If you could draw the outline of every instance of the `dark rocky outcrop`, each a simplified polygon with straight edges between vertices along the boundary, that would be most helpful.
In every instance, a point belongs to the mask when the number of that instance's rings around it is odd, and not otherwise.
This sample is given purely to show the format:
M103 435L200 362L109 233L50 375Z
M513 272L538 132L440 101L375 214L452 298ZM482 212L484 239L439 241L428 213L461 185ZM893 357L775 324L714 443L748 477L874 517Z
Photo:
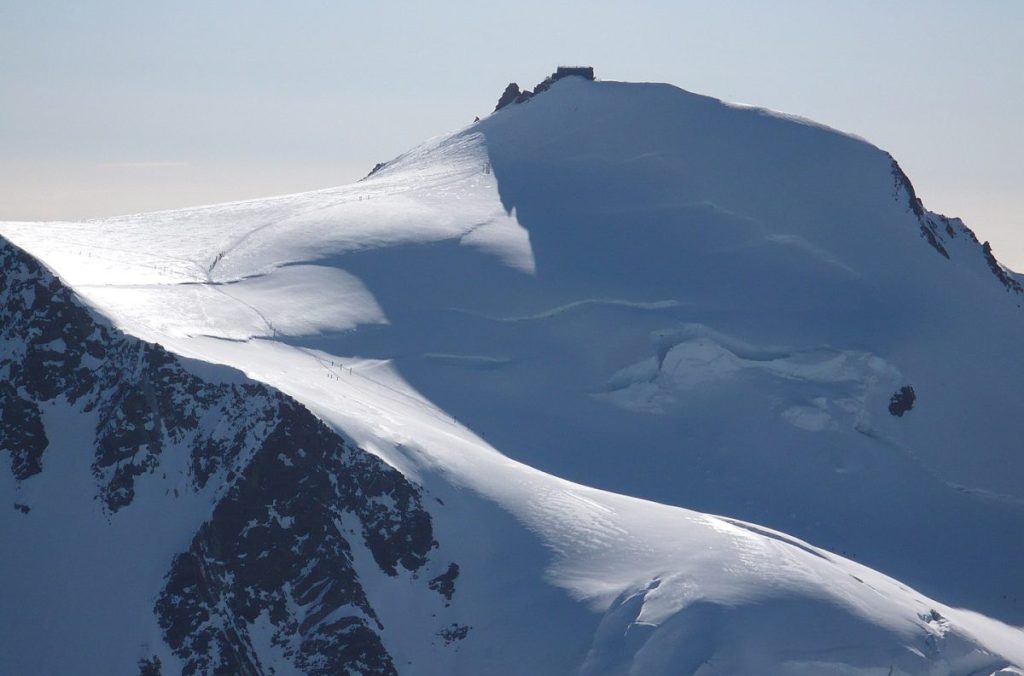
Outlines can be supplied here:
M991 246L988 242L980 243L973 231L957 219L952 219L936 214L932 214L926 211L912 184L895 159L890 156L891 169L894 180L894 195L899 199L901 195L906 199L909 208L918 219L921 237L943 257L950 260L950 253L942 241L944 236L953 239L964 233L974 244L979 245L987 265L993 274L1008 291L1019 294L1024 293L1024 286L1001 266L993 254Z
M916 394L912 386L908 385L902 387L895 393L891 396L888 408L890 414L896 417L901 417L907 412L913 409L916 399Z
M419 492L392 468L361 451L353 449L297 404L285 404L279 424L194 538L188 551L175 558L166 586L157 603L157 615L173 650L186 661L186 673L258 673L258 663L246 628L259 620L273 628L272 641L304 674L364 673L391 674L396 672L377 632L384 629L360 585L349 542L350 525L360 528L358 535L382 570L394 576L399 566L414 571L425 565L427 553L434 547L429 517L420 505Z
M154 656L151 658L141 658L138 664L139 670L139 676L162 676L162 663L158 656Z
M436 591L444 597L446 601L450 602L455 591L455 581L459 574L459 565L453 562L449 564L447 570L442 574L430 580L428 584L429 588Z
M925 211L922 200L916 194L916 192L909 178L894 158L890 154L889 156L894 183L894 190L897 195L902 194L906 199L910 210L919 218L924 217Z
M529 100L534 96L548 90L555 82L566 77L574 76L581 77L591 81L595 80L593 67L573 67L559 66L554 73L550 75L538 84L533 91L527 90L521 90L518 84L513 82L508 85L499 99L495 108L495 112L511 104L524 102Z
M445 645L449 645L455 642L465 639L471 628L470 626L453 623L448 627L446 627L437 634L444 641Z
M500 97L494 110L497 111L517 101L518 98L522 93L517 83L513 82L506 86L506 88Z
M933 223L928 219L923 219L920 227L921 235L938 253L948 259L951 257L945 247L941 243L938 234Z
M368 174L360 180L364 180L374 175L386 166L388 164L385 162L377 162Z
M947 259L951 258L948 252L941 242L941 237L934 222L926 217L926 213L922 201L918 196L909 178L893 157L889 155L894 183L894 193L898 199L902 195L906 200L909 208L917 218L920 226L920 233L930 246Z
M55 276L22 251L0 239L0 427L0 452L9 452L12 472L21 481L43 470L49 442L40 409L60 401L84 413L96 412L98 420L92 442L83 444L94 451L92 468L97 484L97 494L111 514L132 503L136 478L154 470L167 447L185 448L190 453L193 485L202 489L216 472L226 471L245 459L245 450L271 430L284 397L269 388L255 383L230 384L206 382L189 371L180 360L161 347L127 336L91 313ZM216 424L201 425L204 419L215 420Z
M1024 293L1024 286L1014 278L1010 277L1000 264L992 252L992 248L989 242L985 241L982 245L983 255L989 268L1006 289L1015 293Z
M42 419L42 414L36 402L30 398L20 396L16 387L10 381L2 381L0 385L0 450L9 451L11 471L17 479L23 480L41 471L41 456L49 444Z

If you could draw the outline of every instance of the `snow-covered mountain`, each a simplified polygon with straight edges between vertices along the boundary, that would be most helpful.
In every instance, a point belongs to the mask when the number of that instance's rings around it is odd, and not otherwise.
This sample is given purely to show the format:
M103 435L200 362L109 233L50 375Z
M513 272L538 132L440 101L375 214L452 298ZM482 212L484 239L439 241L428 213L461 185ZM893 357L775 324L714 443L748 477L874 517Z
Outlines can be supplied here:
M328 673L477 674L994 673L1024 662L1024 456L1018 446L1024 426L1023 286L961 222L926 211L894 159L869 143L803 120L695 95L666 85L600 82L570 77L547 81L531 98L517 91L491 117L405 153L351 186L277 198L87 222L0 224L0 450L12 469L0 473L0 489L15 506L0 517L5 544L0 673Z

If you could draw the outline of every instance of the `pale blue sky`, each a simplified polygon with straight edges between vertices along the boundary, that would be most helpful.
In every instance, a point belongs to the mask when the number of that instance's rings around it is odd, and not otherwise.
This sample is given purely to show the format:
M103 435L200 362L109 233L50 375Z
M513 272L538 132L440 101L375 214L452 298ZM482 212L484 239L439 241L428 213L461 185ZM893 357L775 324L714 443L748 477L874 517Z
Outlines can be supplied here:
M896 155L930 208L963 217L1013 268L1024 268L1024 2L1013 0L709 2L377 2L182 0L175 2L0 0L0 219L81 218L277 194L345 183L423 140L488 114L507 81L533 85L560 63L592 64L602 79L668 82L699 93L799 114L863 136Z

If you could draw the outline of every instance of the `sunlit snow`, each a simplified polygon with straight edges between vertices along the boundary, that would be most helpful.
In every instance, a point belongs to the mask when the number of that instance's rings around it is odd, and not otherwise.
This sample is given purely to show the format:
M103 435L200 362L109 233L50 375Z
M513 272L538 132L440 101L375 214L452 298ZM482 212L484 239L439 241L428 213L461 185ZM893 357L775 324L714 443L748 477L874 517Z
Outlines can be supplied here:
M298 195L81 223L2 223L0 233L48 264L79 293L126 330L187 357L232 366L295 397L325 421L445 499L432 513L447 554L462 566L459 612L475 629L445 664L464 673L565 673L870 673L987 673L1024 659L1024 633L1004 623L1024 623L1023 457L1019 452L1024 371L1018 304L961 236L946 261L922 237L883 152L858 139L761 110L727 105L662 85L590 83L570 78L530 101L416 148L356 185ZM393 584L382 580L374 590L392 652L413 662L403 673L435 673L404 623L432 620L408 609ZM886 412L892 392L910 382L921 403L902 420ZM74 551L51 544L55 557Z

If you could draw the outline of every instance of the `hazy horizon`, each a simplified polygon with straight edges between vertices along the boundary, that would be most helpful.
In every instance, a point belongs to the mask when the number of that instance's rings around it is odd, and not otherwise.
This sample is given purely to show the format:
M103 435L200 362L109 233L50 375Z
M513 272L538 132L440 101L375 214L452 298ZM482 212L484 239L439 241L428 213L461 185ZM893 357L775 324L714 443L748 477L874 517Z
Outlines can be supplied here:
M3 107L0 111L0 220L71 220L260 197L346 184L365 175L374 164L488 113L509 80L530 87L563 62L594 65L599 79L666 82L702 94L800 115L860 136L894 154L930 209L963 218L1013 269L1024 270L1024 218L1020 217L1024 177L1024 129L1018 120L1024 103L1024 47L1019 39L1024 3L905 2L898 8L873 1L842 9L801 0L770 7L748 1L707 7L694 3L646 2L627 8L608 3L567 2L555 7L532 1L485 7L463 1L430 8L403 3L352 7L307 0L282 7L268 2L175 3L126 6L105 0L85 6L64 2L0 2Z

